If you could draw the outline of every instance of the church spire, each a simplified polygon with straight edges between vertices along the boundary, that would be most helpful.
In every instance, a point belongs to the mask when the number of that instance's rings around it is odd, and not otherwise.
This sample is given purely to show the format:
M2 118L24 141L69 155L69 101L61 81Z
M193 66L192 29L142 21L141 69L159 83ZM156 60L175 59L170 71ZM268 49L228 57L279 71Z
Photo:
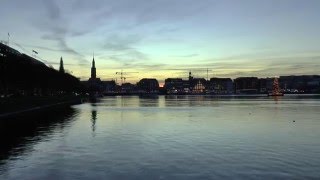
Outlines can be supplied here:
M94 56L94 52L93 54L92 67L93 68L95 68L95 63Z
M92 79L96 79L96 70L95 66L94 53L93 54L92 66L91 71L91 77Z
M64 67L63 64L63 60L61 56L60 60L60 64L59 71L61 73L65 73Z

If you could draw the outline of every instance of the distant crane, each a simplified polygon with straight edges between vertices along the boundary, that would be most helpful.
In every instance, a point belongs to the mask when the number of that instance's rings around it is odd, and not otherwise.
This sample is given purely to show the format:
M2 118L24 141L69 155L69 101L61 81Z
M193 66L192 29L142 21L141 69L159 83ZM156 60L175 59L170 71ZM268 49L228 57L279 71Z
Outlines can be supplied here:
M140 73L138 72L124 72L122 69L120 72L116 72L116 75L120 75L121 81L121 86L126 80L128 78L123 76L126 75L134 73Z
M197 68L195 69L189 69L189 76L191 72L206 72L206 80L209 81L209 72L211 72L213 71L208 68Z
M211 71L213 70L209 70L207 67L207 81L209 81L209 71Z

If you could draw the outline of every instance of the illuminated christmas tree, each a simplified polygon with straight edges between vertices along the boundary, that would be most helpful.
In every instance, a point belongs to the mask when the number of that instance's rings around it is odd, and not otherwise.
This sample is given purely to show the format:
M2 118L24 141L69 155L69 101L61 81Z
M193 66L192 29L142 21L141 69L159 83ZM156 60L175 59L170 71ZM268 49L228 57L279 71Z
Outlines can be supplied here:
M275 96L280 96L278 95L282 96L283 95L280 91L279 83L278 78L274 78L273 84L272 95Z

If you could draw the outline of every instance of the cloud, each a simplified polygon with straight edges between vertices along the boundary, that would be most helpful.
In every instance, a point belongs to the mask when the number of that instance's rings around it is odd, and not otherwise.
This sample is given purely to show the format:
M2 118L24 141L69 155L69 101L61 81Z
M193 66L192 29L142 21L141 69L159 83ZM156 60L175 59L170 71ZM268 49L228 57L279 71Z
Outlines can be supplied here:
M208 0L150 0L94 0L90 1L80 0L65 1L61 0L36 0L28 2L13 0L6 0L0 8L0 12L5 28L12 28L12 39L16 38L30 45L21 45L42 50L41 55L47 54L55 59L54 53L76 60L79 65L88 64L85 54L94 51L99 55L96 64L102 64L105 69L120 68L137 69L141 72L152 73L158 73L159 77L164 77L165 71L169 75L181 75L190 70L202 76L206 73L204 69L208 68L213 70L213 75L226 76L248 76L297 73L303 72L310 73L318 73L319 65L319 54L299 54L296 50L304 51L313 50L318 52L316 32L319 28L316 19L318 12L314 3L305 3L301 6L297 3L280 3L278 7L268 1L262 6L258 3L249 1L239 2ZM233 53L246 51L253 53L237 55ZM288 35L275 41L279 34ZM291 27L300 27L296 34ZM0 35L5 37L7 30L2 30L4 35ZM274 9L276 13L270 14ZM198 60L203 57L208 59Z
M107 38L106 37L105 43L103 46L104 50L111 51L125 51L134 49L134 47L133 46L138 43L142 40L142 37L138 35L128 35L122 36L115 34L113 35L112 35Z
M29 47L36 49L45 50L45 51L60 52L68 52L66 53L70 52L66 49L50 48L51 47L42 46L27 44L22 43L21 45L20 43L20 46Z
M48 15L51 20L59 20L61 18L61 14L60 9L56 2L53 0L44 0L42 1L44 5L47 10Z
M194 15L200 13L204 11L204 9L212 8L214 4L212 0L202 0L195 3L194 0L173 1L171 0L154 0L150 1L146 0L127 0L107 1L95 0L87 1L81 0L77 0L72 3L72 9L74 13L89 14L91 19L87 22L95 27L94 24L103 25L108 26L109 23L113 23L113 28L127 31L136 28L140 28L149 24L153 24L161 22L168 24L172 24L175 22L181 22L182 20L195 17ZM175 31L178 29L175 27L171 28L167 28L159 31Z
M65 62L62 64L69 66L80 66L78 65L82 66L86 66L89 64L79 64L65 63ZM46 61L47 64L54 65L60 65L60 64L59 60L58 62L54 61Z
M67 18L65 18L59 5L56 0L51 0L49 1L43 0L42 3L45 9L45 16L37 17L37 21L32 21L32 25L39 31L41 32L41 39L47 41L51 41L56 44L52 47L45 47L36 45L32 45L29 47L33 47L49 51L66 53L70 55L74 56L74 59L78 60L79 64L88 63L88 62L83 55L73 48L67 43L68 33L75 36L79 34L84 34L78 31L74 32L69 28L68 29L69 22Z
M81 53L72 48L67 44L65 36L59 33L53 32L50 33L52 34L48 34L42 37L42 39L49 40L51 40L57 43L56 46L60 48L58 49L49 48L38 46L39 47L43 49L54 51L58 51L67 53L71 55L75 56L75 57L79 62L80 63L88 63L88 62Z
M190 54L177 56L173 56L173 57L184 58L189 58L199 56L199 54L193 53L195 54Z
M141 61L148 60L148 56L145 54L139 51L135 50L131 50L121 54L118 54L107 56L107 59L110 59L116 61L116 62L129 63Z
M320 67L320 55L316 55L293 56L284 57L280 56L276 57L268 58L249 59L244 61L234 61L216 62L198 63L194 62L189 64L175 65L168 64L144 63L136 63L128 64L126 68L136 69L145 72L157 71L158 72L166 72L168 75L179 76L186 74L190 70L197 76L202 77L206 77L207 72L206 71L208 67L209 71L209 76L229 77L236 78L234 77L245 76L272 77L274 76L296 74L318 74L318 70Z
M116 34L106 38L105 42L102 47L102 50L106 52L111 55L106 56L105 58L124 63L140 61L148 60L148 56L144 53L139 50L134 46L136 46L142 41L142 37L138 35L129 35L121 36Z
M56 52L60 51L75 56L81 64L86 61L83 55L68 42L73 37L81 37L100 28L105 28L109 27L108 32L104 31L103 33L114 33L106 39L102 50L109 54L109 59L122 62L135 61L141 61L149 59L148 55L135 46L141 42L145 35L140 31L136 34L123 35L116 30L120 27L122 31L133 31L129 28L123 29L124 26L141 29L143 25L152 24L158 22L168 22L177 21L186 17L190 17L200 9L205 7L203 2L197 3L193 6L185 6L181 8L182 2L174 2L167 0L158 0L152 1L138 0L133 2L129 0L111 1L103 1L97 0L89 1L75 0L70 3L62 3L58 0L42 0L39 4L44 7L44 14L36 17L32 24L42 33L41 38L46 41L52 41L56 45L47 47L33 46L46 50ZM162 26L159 31L176 31L178 28L174 26ZM193 2L190 0L186 0L186 3ZM108 23L113 23L110 27ZM154 33L160 33L155 31Z

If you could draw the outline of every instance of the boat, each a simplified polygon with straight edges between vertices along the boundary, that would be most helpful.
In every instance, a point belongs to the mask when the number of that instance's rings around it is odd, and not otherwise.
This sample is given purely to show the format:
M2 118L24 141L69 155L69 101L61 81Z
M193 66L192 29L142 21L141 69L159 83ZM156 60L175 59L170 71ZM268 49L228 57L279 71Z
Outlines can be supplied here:
M284 93L281 92L279 86L278 78L274 78L273 84L273 88L271 93L268 93L268 96L284 96Z

